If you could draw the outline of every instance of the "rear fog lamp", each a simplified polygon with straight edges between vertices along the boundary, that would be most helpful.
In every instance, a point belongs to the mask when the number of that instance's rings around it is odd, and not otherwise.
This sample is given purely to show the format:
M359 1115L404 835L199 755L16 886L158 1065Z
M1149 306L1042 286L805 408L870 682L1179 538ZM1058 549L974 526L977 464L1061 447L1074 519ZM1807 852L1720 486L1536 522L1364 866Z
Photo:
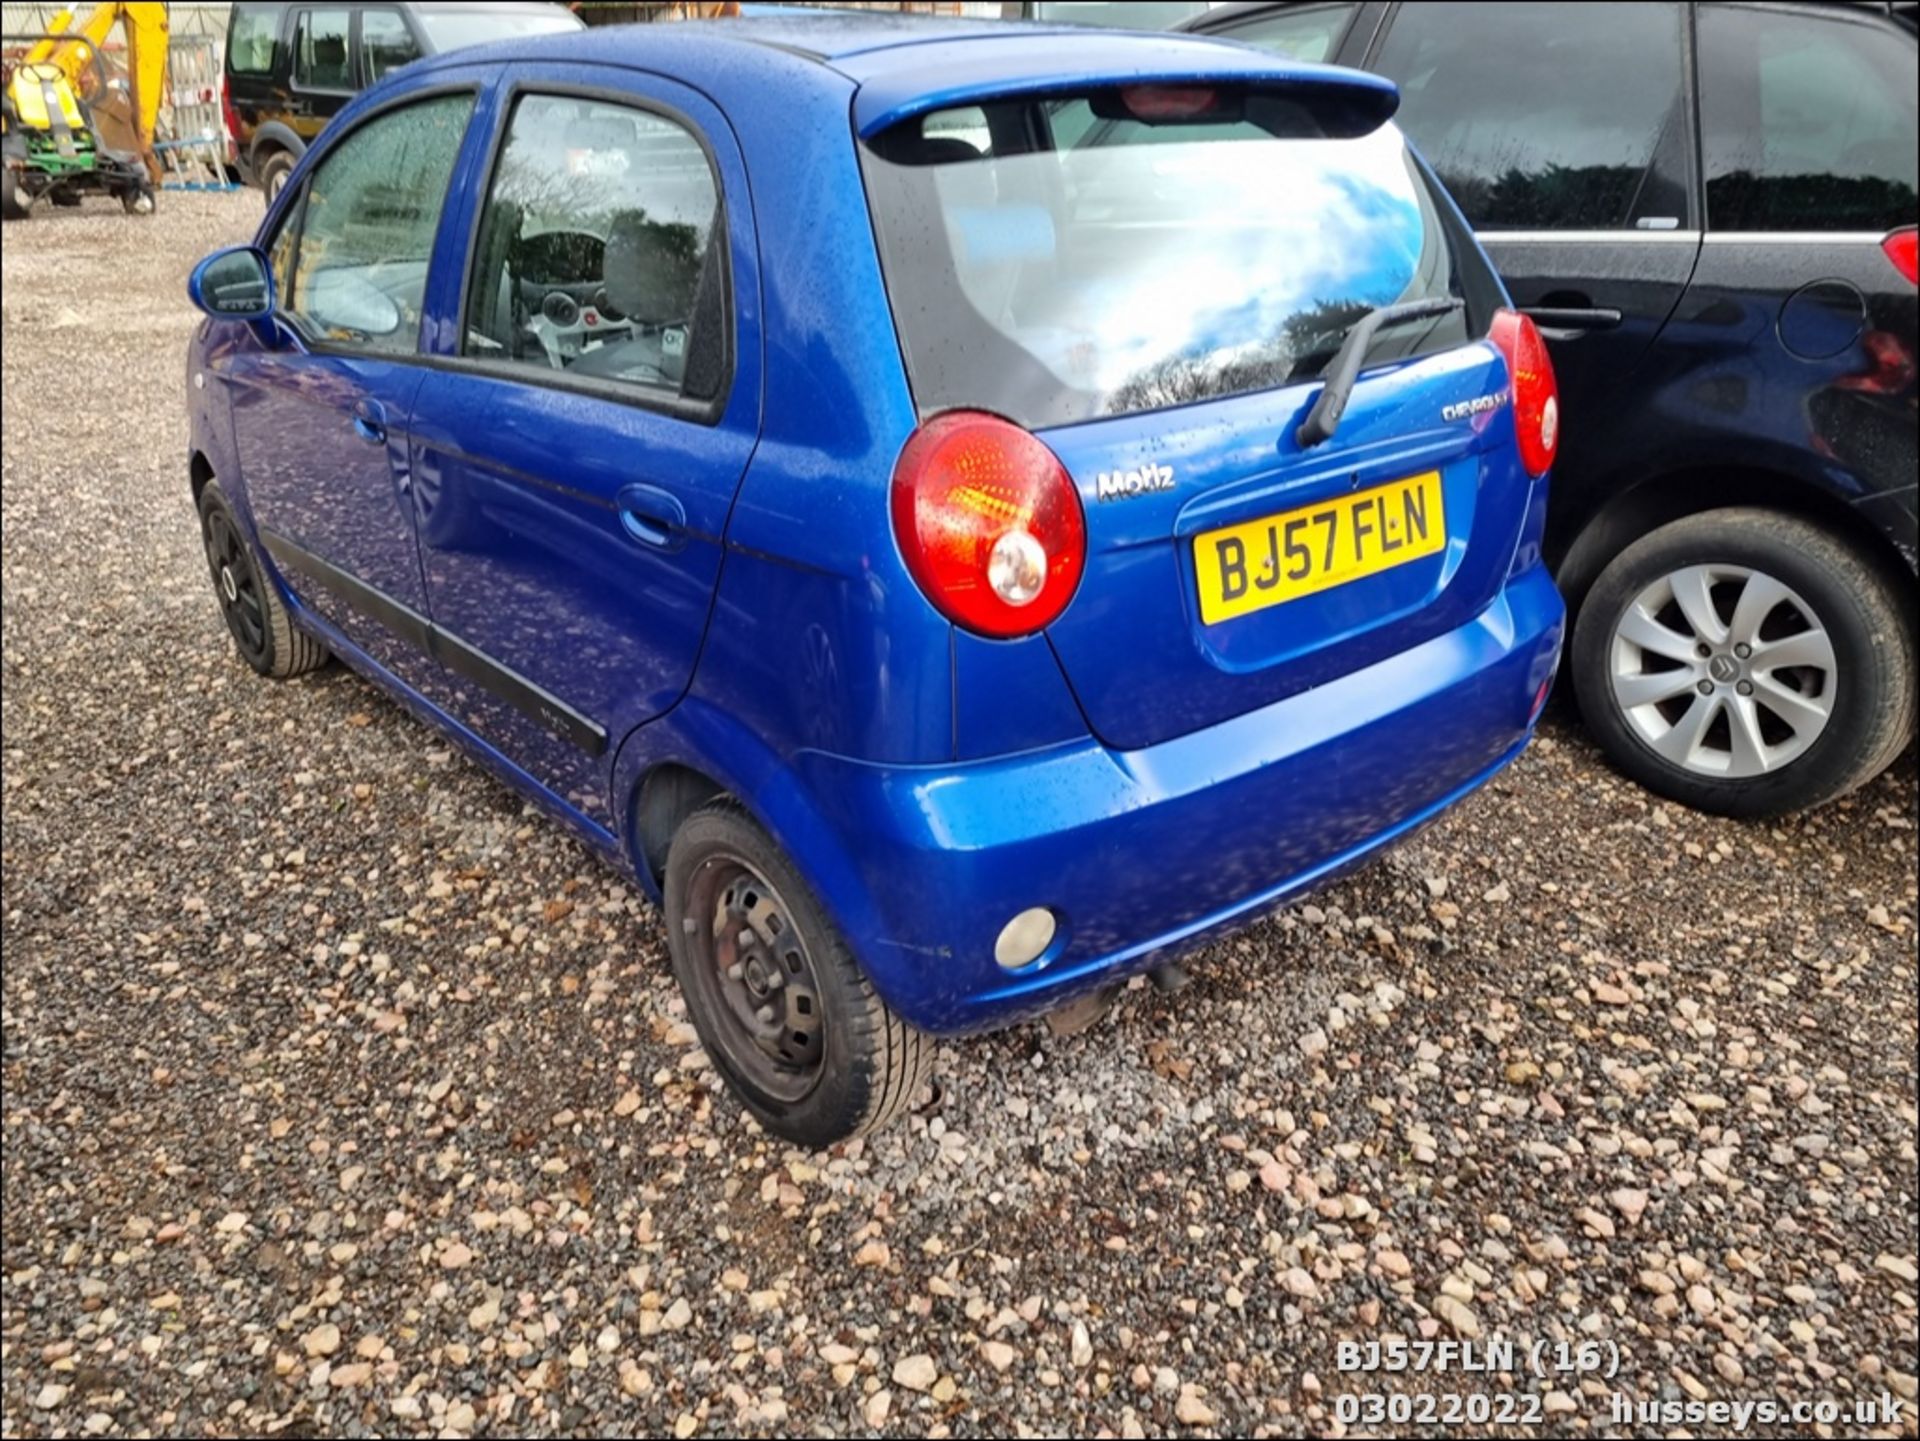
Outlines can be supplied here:
M996 941L994 953L997 964L1007 970L1019 969L1040 958L1053 943L1058 927L1053 913L1045 907L1033 907L1018 913L1003 928Z

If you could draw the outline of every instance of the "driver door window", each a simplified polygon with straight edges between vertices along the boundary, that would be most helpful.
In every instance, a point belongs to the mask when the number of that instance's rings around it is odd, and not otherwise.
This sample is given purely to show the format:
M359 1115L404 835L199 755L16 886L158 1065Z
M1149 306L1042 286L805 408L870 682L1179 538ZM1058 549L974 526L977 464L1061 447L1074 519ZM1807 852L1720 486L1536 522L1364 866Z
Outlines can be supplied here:
M718 396L726 368L728 320L717 185L703 147L684 126L660 114L586 98L527 95L515 107L478 230L463 352L471 359L572 379L609 383L666 400L710 401Z
M373 352L412 354L416 349L431 254L451 175L474 100L468 93L432 98L374 118L343 140L318 168L271 249L281 312L310 339Z

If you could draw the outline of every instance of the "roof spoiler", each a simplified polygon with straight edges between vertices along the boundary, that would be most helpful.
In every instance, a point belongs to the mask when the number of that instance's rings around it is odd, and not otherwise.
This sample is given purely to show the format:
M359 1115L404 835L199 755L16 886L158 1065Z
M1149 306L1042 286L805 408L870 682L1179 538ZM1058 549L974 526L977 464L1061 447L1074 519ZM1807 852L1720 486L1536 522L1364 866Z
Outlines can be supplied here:
M1400 103L1397 87L1388 79L1354 70L1290 61L1238 44L1171 37L1074 35L1071 45L1013 45L972 41L927 45L924 64L892 66L865 79L852 99L855 132L863 141L917 115L994 100L1068 93L1133 84L1231 84L1295 97L1323 115L1331 135L1348 136L1367 134L1392 117Z

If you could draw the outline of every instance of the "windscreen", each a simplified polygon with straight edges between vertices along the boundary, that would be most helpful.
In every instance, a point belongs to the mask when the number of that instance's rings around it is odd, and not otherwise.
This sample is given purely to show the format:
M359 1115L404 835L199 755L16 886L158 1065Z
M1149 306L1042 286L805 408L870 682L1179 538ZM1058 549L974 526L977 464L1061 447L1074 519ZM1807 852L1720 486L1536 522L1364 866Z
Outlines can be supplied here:
M581 21L573 13L556 5L549 10L535 10L503 6L456 10L422 7L415 15L426 31L434 51L439 53L517 36L527 36L582 29Z
M1301 381L1320 373L1356 319L1384 303L1462 293L1461 261L1484 265L1442 219L1423 173L1391 124L1357 135L1331 134L1308 105L1279 95L1149 85L940 111L913 118L873 138L863 157L891 303L920 413L963 407L992 410L1033 428L1169 407ZM1451 348L1485 325L1477 286L1468 310L1381 331L1369 363Z

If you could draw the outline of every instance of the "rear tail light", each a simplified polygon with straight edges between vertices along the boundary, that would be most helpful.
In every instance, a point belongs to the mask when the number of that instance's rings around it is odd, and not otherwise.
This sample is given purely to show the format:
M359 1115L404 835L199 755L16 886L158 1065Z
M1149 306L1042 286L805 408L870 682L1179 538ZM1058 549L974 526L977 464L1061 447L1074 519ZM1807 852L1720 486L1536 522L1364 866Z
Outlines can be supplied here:
M921 426L904 447L894 473L891 502L895 534L914 581L938 610L961 627L992 637L1012 637L1036 632L1057 617L1071 600L1086 562L1085 526L1078 492L1057 457L1030 433L995 415L965 411L943 414Z
M1529 474L1537 479L1551 467L1557 453L1559 421L1556 380L1545 344L1531 318L1504 308L1495 313L1489 337L1505 357L1510 376L1513 414L1521 459Z
M1909 227L1889 233L1882 241L1882 247L1889 260L1910 284L1917 283L1917 268L1920 264L1916 254L1916 240L1920 233L1915 227Z
M237 159L240 136L240 129L237 114L233 106L231 95L230 77L222 73L220 93L222 113L228 137L228 161Z

